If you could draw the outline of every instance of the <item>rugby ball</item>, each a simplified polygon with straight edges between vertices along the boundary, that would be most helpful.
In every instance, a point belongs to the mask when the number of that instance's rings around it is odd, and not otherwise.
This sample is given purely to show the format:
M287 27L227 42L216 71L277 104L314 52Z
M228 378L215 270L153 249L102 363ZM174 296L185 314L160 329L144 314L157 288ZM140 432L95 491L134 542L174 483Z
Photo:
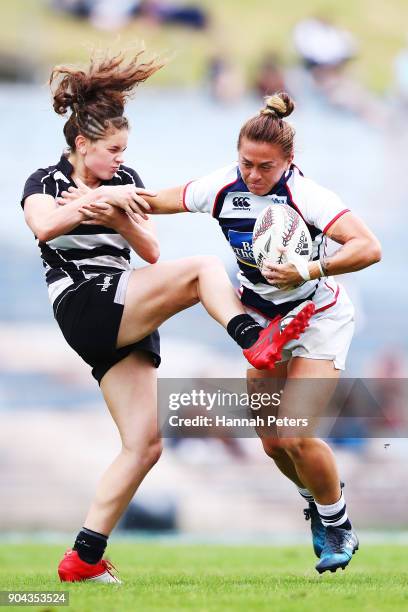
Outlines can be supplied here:
M256 220L253 232L252 248L257 267L261 272L263 263L266 258L277 264L294 263L298 257L306 262L310 260L312 255L312 241L310 233L304 221L298 212L287 204L271 204L260 213Z

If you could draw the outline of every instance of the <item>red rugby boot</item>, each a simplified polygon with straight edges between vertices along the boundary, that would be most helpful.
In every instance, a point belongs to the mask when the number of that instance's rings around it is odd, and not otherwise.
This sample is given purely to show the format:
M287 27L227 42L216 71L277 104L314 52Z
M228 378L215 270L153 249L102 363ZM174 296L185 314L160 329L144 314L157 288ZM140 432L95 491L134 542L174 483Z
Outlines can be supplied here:
M243 354L252 366L260 370L267 369L271 370L275 367L275 363L280 360L283 347L290 341L294 339L298 339L308 326L309 322L315 311L315 304L311 301L305 301L283 317L279 315L272 320L268 327L261 332L258 339L255 344L248 348L243 350Z
M58 572L61 582L92 581L106 583L117 583L121 584L121 581L113 571L117 569L107 560L103 559L95 564L91 564L84 561L80 558L76 550L69 549L65 553L63 558L58 567Z

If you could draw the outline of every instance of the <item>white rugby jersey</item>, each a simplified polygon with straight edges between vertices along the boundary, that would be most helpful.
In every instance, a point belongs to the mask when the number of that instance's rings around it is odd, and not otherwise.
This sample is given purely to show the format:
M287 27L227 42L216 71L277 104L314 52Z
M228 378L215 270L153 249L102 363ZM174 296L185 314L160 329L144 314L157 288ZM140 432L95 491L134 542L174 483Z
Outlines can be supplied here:
M186 211L209 213L217 220L225 237L233 250L239 267L238 278L241 285L241 297L244 304L273 317L279 310L279 305L306 299L315 293L318 286L319 306L324 307L334 302L338 294L338 287L333 278L307 281L299 287L291 291L277 289L266 282L257 267L252 249L252 232L257 217L264 208L270 204L287 204L297 210L304 220L310 232L313 243L312 259L317 260L324 252L326 244L326 232L335 221L349 210L335 193L319 185L311 179L305 178L296 166L292 165L270 192L266 195L260 196L252 194L242 179L238 165L235 163L185 185L183 203Z
M65 293L75 284L82 282L99 274L111 274L130 269L130 246L126 240L113 229L98 225L84 225L80 224L65 234L46 242L38 242L44 267L49 296L55 310ZM55 198L70 186L75 186L71 178L73 167L65 155L62 155L60 161L55 165L39 169L28 178L25 185L21 201L22 208L27 197L34 194L48 194ZM143 187L143 183L137 173L132 169L122 165L110 181L101 181L105 185L112 185L133 184L139 187Z

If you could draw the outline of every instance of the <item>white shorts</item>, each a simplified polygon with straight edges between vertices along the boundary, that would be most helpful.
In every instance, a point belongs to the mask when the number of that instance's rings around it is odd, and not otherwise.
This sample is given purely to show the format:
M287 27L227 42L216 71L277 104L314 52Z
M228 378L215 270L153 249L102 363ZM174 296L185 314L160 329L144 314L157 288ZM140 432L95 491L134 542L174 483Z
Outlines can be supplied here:
M354 307L346 291L342 285L338 284L339 291L336 303L328 308L314 315L310 321L309 326L297 340L293 340L286 344L282 352L282 359L280 363L287 361L292 357L302 357L311 359L332 360L336 369L345 370L345 363L354 331ZM247 311L262 327L267 327L271 320L247 307ZM318 309L320 307L323 289L319 286L313 299Z

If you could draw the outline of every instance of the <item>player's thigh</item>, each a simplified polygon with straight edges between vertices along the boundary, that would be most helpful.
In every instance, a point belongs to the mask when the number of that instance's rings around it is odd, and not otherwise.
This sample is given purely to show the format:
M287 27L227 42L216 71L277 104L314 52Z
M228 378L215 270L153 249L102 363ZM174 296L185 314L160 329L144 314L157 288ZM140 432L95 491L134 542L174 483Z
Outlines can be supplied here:
M259 370L252 368L247 368L247 392L251 397L252 401L251 405L262 397L265 398L268 396L272 399L269 405L263 405L259 408L252 411L252 417L260 416L265 426L260 426L256 428L256 433L261 439L266 452L270 451L278 445L276 426L268 424L269 417L277 415L279 407L278 403L276 399L281 394L285 384L287 375L287 362L276 365L273 370Z
M114 365L104 376L101 381L101 390L112 417L118 428L124 448L135 451L156 445L159 452L160 448L157 419L157 370L153 365L149 356L140 351L135 351Z
M286 383L288 362L283 362L285 363L277 364L273 370L258 370L254 368L247 368L247 391L249 395L257 393L267 393L271 395L280 392Z
M340 374L340 370L336 369L333 360L325 359L313 359L302 357L292 357L287 364L288 378L303 378L332 379L335 387Z
M293 435L294 436L313 437L320 426L324 424L320 419L328 413L326 412L336 388L341 371L335 369L333 361L327 360L310 359L301 357L294 357L289 361L287 378L279 409L279 418L297 420L296 426L289 425L280 429L280 435L285 436Z
M132 271L127 287L123 313L119 330L117 342L118 347L126 346L143 338L159 327L167 319L178 312L195 304L199 301L197 286L197 280L200 268L206 264L208 258L200 257L192 257L185 259L160 263Z

